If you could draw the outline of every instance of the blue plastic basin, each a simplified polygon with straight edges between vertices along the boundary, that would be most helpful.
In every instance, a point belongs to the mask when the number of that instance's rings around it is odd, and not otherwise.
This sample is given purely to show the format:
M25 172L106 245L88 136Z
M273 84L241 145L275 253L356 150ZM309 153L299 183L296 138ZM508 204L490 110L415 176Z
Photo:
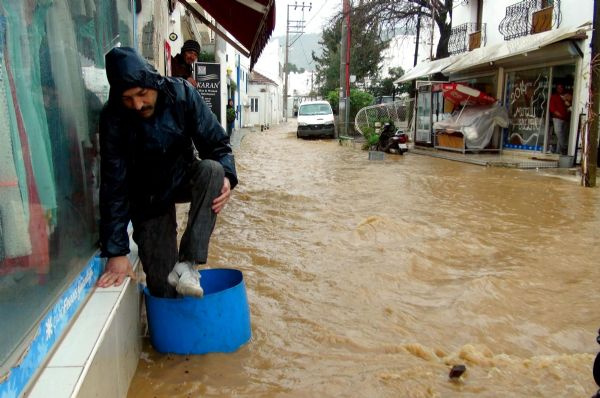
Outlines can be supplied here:
M242 272L232 269L206 269L200 271L201 279L201 285L204 291L204 297L200 299L191 297L177 298L160 298L151 296L147 288L144 289L147 315L151 344L159 352L164 353L187 354L202 354L214 352L233 352L248 341L251 336L250 314Z

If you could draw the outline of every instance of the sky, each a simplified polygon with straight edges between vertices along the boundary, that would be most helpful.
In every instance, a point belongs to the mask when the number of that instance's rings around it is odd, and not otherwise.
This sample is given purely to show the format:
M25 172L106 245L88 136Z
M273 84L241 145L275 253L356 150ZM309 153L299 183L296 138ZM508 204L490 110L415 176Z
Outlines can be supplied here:
M304 10L304 19L306 23L305 33L315 33L322 32L322 28L329 18L341 9L342 0L276 0L276 23L273 36L284 36L286 33L286 28L288 5L300 4L308 5L312 2L312 7L310 11L306 7ZM294 10L294 7L289 7L289 19L295 21L302 19L302 12L300 8Z

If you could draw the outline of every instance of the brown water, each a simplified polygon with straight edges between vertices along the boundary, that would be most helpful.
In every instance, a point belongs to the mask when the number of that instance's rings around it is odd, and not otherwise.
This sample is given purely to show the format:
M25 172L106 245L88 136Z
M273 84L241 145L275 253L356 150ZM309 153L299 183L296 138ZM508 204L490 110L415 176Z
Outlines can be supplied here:
M515 169L489 168L416 155L387 156L385 161L368 161L366 151L341 145L336 141L297 141L292 125L248 134L236 152L240 184L217 225L209 257L210 266L239 268L244 272L251 310L253 338L236 353L182 356L156 354L147 341L128 397L229 397L234 396L289 397L589 397L597 390L590 370L599 347L595 341L600 322L598 309L600 272L599 265L600 190L581 188L575 183ZM460 381L449 381L448 372L455 363L468 367Z

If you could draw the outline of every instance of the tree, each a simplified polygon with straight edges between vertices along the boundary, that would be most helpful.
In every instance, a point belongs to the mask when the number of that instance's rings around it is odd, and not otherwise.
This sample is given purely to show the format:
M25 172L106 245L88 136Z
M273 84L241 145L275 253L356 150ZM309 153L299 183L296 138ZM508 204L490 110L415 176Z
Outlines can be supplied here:
M419 16L429 18L433 16L440 33L440 39L437 46L435 54L436 59L447 57L449 55L448 46L451 33L453 0L404 0L400 1L380 0L363 0L354 9L355 13L363 15L364 20L368 22L370 30L374 28L378 29L381 35L386 37L393 36L397 33L407 34L408 33L416 32L417 21Z
M291 63L288 63L287 71L290 73L299 73L301 74L305 72L305 68L298 68L295 64Z
M404 70L400 67L394 67L389 69L389 75L390 76L376 82L372 87L370 91L375 97L385 95L392 95L395 91L396 95L403 93L409 93L411 90L411 82L406 82L401 84L396 88L393 82L405 74Z
M352 13L350 17L351 33L351 57L350 62L351 74L356 76L356 84L364 84L365 79L377 76L380 68L381 53L388 45L389 41L382 39L376 26L364 19L363 15ZM319 91L322 96L326 96L329 91L339 90L340 70L340 54L339 47L341 39L341 30L342 14L334 17L325 28L322 37L319 43L322 48L322 55L317 57L313 51L312 57L315 62L316 76L316 82L319 87Z

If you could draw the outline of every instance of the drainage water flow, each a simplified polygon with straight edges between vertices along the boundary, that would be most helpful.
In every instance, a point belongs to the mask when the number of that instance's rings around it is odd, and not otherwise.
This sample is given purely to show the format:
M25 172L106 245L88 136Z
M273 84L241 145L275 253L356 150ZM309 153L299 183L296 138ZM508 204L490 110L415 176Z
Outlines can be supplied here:
M380 162L369 161L365 151L330 140L297 140L293 124L247 133L236 153L240 183L218 222L211 244L209 266L217 268L235 268L243 271L251 312L252 340L234 353L182 356L157 354L146 341L128 397L168 396L173 397L203 396L414 397L471 396L475 397L590 396L597 390L591 371L597 348L600 259L600 190L581 188L572 182L540 175L533 171L483 167L417 155L387 156ZM459 364L467 367L460 377L449 378L449 371Z

